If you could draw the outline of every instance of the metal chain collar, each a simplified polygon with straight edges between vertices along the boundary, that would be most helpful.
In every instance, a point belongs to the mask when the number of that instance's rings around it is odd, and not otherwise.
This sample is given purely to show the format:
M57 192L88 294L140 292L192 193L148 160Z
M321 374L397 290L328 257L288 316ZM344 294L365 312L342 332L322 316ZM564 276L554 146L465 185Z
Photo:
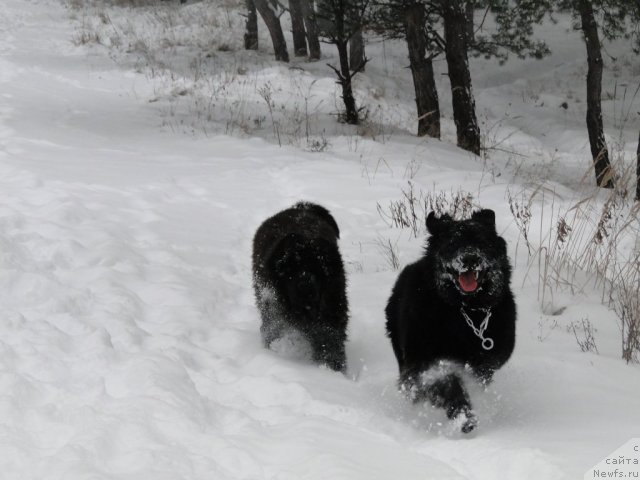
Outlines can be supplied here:
M494 342L492 338L488 337L484 337L484 332L487 330L490 317L491 317L492 313L490 309L478 309L485 312L485 317L481 323L479 328L476 327L471 319L464 309L465 308L461 306L460 311L469 326L473 331L476 336L482 340L482 345L483 349L487 350L491 350L494 346Z

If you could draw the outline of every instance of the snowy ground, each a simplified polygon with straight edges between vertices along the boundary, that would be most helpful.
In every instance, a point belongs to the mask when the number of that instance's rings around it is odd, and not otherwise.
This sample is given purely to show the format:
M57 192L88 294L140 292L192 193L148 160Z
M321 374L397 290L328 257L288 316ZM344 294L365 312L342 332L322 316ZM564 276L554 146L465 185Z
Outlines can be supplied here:
M234 58L244 73L230 77L224 91L210 95L214 108L197 110L199 94L219 80L202 67L208 81L186 80L176 71L151 72L116 50L76 41L91 20L53 0L4 0L0 17L0 477L10 479L405 479L574 479L640 431L640 368L620 361L619 331L615 316L592 295L557 294L555 316L544 315L506 199L507 188L517 192L528 187L536 173L562 182L550 184L559 197L574 198L588 148L582 123L579 37L557 42L560 51L542 64L513 61L502 70L474 62L478 111L499 147L528 157L498 155L483 161L466 155L452 145L452 120L445 120L445 141L419 140L401 131L414 129L404 52L380 55L359 82L359 97L377 101L368 137L360 137L333 122L335 86L325 65L299 63L295 70L269 63L266 55L257 66L249 53L214 51L211 62L217 68ZM390 267L381 244L392 241L404 265L419 256L422 240L386 225L375 207L400 198L409 178L423 191L472 191L475 203L494 208L516 264L514 284L520 314L516 352L488 392L473 392L481 424L470 438L453 433L440 412L408 405L395 391L397 366L384 331L383 309L397 272ZM348 268L351 315L347 377L261 348L250 279L250 241L261 220L300 199L321 202L333 212L342 230L341 249ZM311 140L282 123L281 148L271 120L254 88L268 79L277 99L293 89L309 90ZM567 326L586 317L595 325L599 353L582 353ZM638 134L637 115L618 130L628 141ZM631 92L640 75L629 67L619 74ZM113 9L109 29L137 17ZM616 116L616 98L604 105L612 122ZM284 108L284 116L302 112L299 104ZM558 94L567 81L574 97ZM621 155L636 148L621 141ZM389 48L379 43L371 46L371 53ZM198 3L166 8L197 9ZM244 80L245 90L231 88ZM619 80L608 78L608 90ZM238 36L228 41L236 49Z

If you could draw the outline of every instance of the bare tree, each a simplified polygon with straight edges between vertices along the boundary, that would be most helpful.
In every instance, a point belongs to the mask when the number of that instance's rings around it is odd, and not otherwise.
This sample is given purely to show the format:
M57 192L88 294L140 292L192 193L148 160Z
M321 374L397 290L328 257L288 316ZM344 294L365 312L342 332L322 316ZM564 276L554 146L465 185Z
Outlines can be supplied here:
M434 58L445 52L452 93L453 110L459 146L477 154L480 149L480 140L472 91L468 60L469 53L498 58L502 63L510 54L541 58L550 51L544 42L533 40L533 28L550 9L550 0L375 0L372 27L389 38L404 38L407 42L418 111L418 135L440 136L440 111L432 63ZM481 4L485 10L483 17L491 15L492 27L480 32L474 31L474 8Z
M361 62L357 70L350 71L348 52L348 43L355 33L363 27L365 20L365 13L369 4L369 0L320 0L318 7L318 18L321 23L320 28L321 35L327 43L335 44L338 51L339 61L339 67L328 65L336 74L342 90L342 96L345 107L345 111L341 118L348 124L358 124L360 120L359 113L353 93L352 80L357 73L362 70L367 62L366 58Z
M603 61L601 53L601 45L598 32L598 27L594 14L593 6L590 0L579 0L578 7L581 20L581 24L587 51L588 70L587 75L587 109L586 120L595 172L596 182L599 187L614 188L614 180L604 133L601 104Z
M244 36L244 43L245 49L250 50L258 50L258 36L257 13L255 4L253 0L246 0L247 16L245 24L246 29Z
M467 18L462 0L439 0L439 8L444 24L444 32L445 50L452 95L453 114L457 132L457 145L462 148L475 154L480 155L480 133L475 112L475 101L473 95L467 52L468 48L467 37Z
M304 17L302 7L300 0L289 0L289 12L291 17L292 27L292 32L294 51L294 56L307 56L307 46L306 33L304 23Z
M321 51L319 39L319 32L316 19L315 7L314 0L299 0L303 16L306 29L307 40L309 49L309 60L318 60L321 56Z
M440 138L440 113L438 96L433 69L432 56L427 54L427 46L425 28L425 7L421 2L413 1L404 8L403 20L415 93L415 99L417 107L418 121L418 136L427 135L436 138Z
M279 17L271 3L266 0L254 0L256 8L260 14L270 33L273 44L275 56L276 60L285 62L289 62L289 57L286 44Z
M422 0L376 0L376 8L372 13L371 25L372 29L383 34L387 38L395 39L400 38L406 40L408 51L409 65L412 75L418 119L418 136L428 135L440 139L440 111L438 95L433 68L433 58L439 55L443 52L441 44L435 46L431 32L432 23L438 19L429 16L428 11L433 8Z
M640 201L640 134L639 134L637 150L636 167L636 178L637 182L636 189L636 201Z
M354 33L349 42L349 63L351 71L363 71L364 69L365 57L366 59L365 53L364 38L362 28L360 28Z
M474 30L474 18L475 6L476 0L466 0L464 8L465 8L465 14L467 22L467 26L466 30L467 34L467 40L469 45L473 44L475 35Z

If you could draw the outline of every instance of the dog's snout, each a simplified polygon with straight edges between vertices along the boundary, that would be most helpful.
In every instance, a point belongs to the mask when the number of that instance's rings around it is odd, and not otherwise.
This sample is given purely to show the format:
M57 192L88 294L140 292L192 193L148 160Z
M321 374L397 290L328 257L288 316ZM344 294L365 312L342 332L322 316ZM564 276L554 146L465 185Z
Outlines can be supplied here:
M474 270L478 269L478 268L482 262L480 256L475 253L468 252L462 255L460 259L460 263L462 264L463 270L467 271Z

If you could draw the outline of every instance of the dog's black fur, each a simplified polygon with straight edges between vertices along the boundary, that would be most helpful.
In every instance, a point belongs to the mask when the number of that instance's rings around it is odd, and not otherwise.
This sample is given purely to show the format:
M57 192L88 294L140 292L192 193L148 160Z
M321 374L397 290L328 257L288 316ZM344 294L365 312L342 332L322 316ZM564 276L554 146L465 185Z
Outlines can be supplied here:
M296 329L310 342L314 361L327 366L334 370L344 372L346 368L345 343L347 335L348 309L344 268L338 246L339 230L337 223L328 210L319 205L300 201L292 207L282 211L264 221L255 234L253 244L253 280L256 302L262 318L261 332L264 344L268 348L274 340L281 338L288 329Z
M474 429L477 421L460 374L454 370L443 368L443 364L466 366L485 384L491 380L493 375L511 356L515 343L516 306L510 287L511 269L507 254L506 243L496 232L494 211L482 209L467 220L456 221L446 214L438 219L432 211L425 221L430 234L424 256L415 263L408 266L402 271L394 287L386 309L387 329L400 369L399 385L415 402L428 400L435 406L444 408L449 418L461 418L461 430L466 433ZM463 318L462 307L478 329L490 310L491 316L483 337L493 339L493 349L485 350L482 346L482 341Z

